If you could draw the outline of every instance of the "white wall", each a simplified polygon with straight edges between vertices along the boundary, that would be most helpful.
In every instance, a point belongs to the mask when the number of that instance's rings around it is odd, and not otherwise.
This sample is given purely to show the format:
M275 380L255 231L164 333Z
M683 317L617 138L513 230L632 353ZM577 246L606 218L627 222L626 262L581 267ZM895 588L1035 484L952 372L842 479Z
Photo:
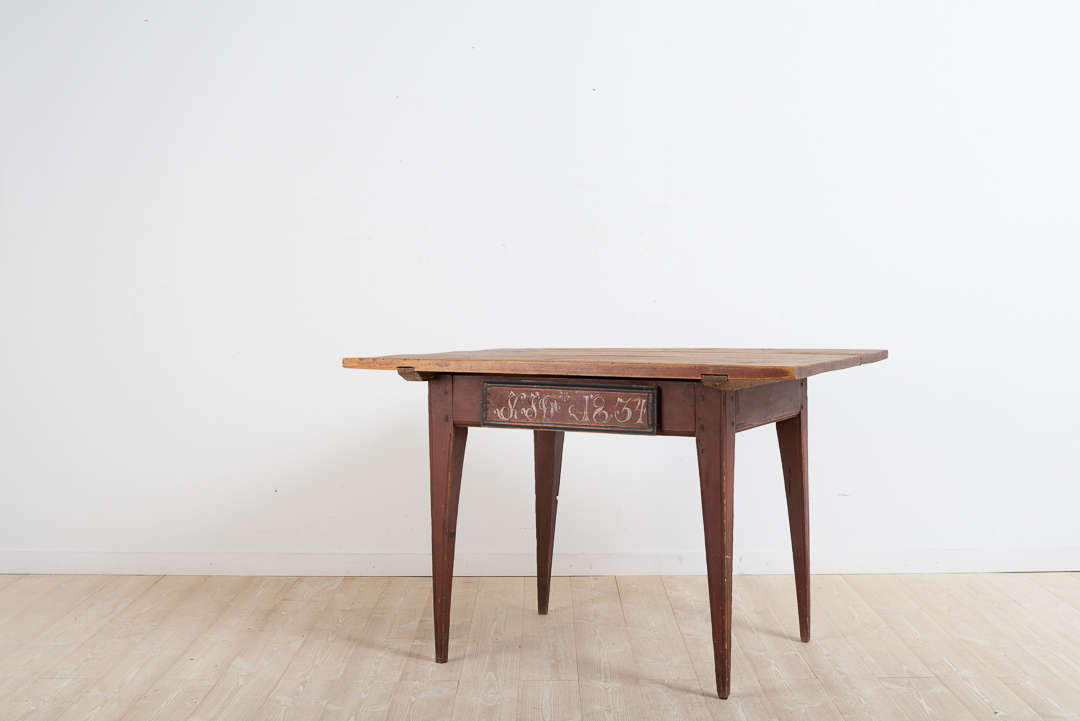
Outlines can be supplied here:
M1080 5L1064 2L934 3L288 3L0 3L0 572L428 573L426 388L386 373L341 369L342 356L528 346L889 348L890 360L810 381L813 571L1080 569L1078 431L1076 242L1080 232ZM557 538L557 572L700 572L703 542L693 440L568 436ZM478 429L470 433L458 529L461 573L527 573L534 549L530 434ZM737 569L775 573L791 567L778 456L771 428L739 435L736 504Z

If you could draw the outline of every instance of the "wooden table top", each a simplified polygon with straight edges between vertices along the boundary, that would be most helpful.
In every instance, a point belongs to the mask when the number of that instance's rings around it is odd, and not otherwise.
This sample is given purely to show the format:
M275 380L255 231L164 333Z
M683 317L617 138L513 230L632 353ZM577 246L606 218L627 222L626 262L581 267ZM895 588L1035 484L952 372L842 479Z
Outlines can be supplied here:
M800 379L813 375L883 360L888 356L887 350L759 349L493 349L487 350L342 359L345 368L396 370L400 367L411 368L419 373L455 373L647 378L666 379L700 379L702 375L724 375L733 380L747 379L776 380Z

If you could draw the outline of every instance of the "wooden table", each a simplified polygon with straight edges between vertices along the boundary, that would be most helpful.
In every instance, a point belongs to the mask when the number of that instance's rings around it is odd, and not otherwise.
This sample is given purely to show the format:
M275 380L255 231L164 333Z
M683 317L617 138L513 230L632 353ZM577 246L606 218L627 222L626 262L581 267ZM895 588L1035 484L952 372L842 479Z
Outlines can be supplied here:
M812 375L884 360L887 350L650 349L499 349L480 351L343 359L345 368L396 370L405 380L429 382L429 445L432 525L433 595L436 662L448 661L450 607L459 491L468 427L499 427L533 429L536 497L538 613L547 614L556 511L565 430L695 437L697 443L717 690L721 699L730 693L730 663L734 445L736 432L775 422L785 483L793 553L801 640L809 642L810 629L806 379Z

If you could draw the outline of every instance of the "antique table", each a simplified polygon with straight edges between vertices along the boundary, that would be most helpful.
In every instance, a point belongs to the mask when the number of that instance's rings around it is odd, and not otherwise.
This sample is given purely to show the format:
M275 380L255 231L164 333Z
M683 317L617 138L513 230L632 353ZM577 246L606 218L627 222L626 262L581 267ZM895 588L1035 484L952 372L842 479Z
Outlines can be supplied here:
M785 483L793 555L801 641L809 642L810 630L806 377L886 359L887 350L650 349L499 349L479 351L343 359L346 368L395 370L408 381L428 381L429 443L432 529L434 635L436 663L448 661L450 605L460 484L468 427L530 428L534 433L538 612L547 614L564 431L582 431L695 437L697 443L717 690L721 699L730 693L730 662L734 444L736 432L775 422Z

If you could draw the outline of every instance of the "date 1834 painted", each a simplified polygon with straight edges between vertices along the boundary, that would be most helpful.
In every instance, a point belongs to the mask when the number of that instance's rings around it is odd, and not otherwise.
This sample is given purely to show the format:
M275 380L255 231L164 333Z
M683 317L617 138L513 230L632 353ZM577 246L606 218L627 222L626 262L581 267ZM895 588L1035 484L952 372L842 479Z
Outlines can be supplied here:
M618 386L549 384L484 381L483 386L483 407L481 425L491 427L508 427L646 434L656 435L656 388L651 386Z

